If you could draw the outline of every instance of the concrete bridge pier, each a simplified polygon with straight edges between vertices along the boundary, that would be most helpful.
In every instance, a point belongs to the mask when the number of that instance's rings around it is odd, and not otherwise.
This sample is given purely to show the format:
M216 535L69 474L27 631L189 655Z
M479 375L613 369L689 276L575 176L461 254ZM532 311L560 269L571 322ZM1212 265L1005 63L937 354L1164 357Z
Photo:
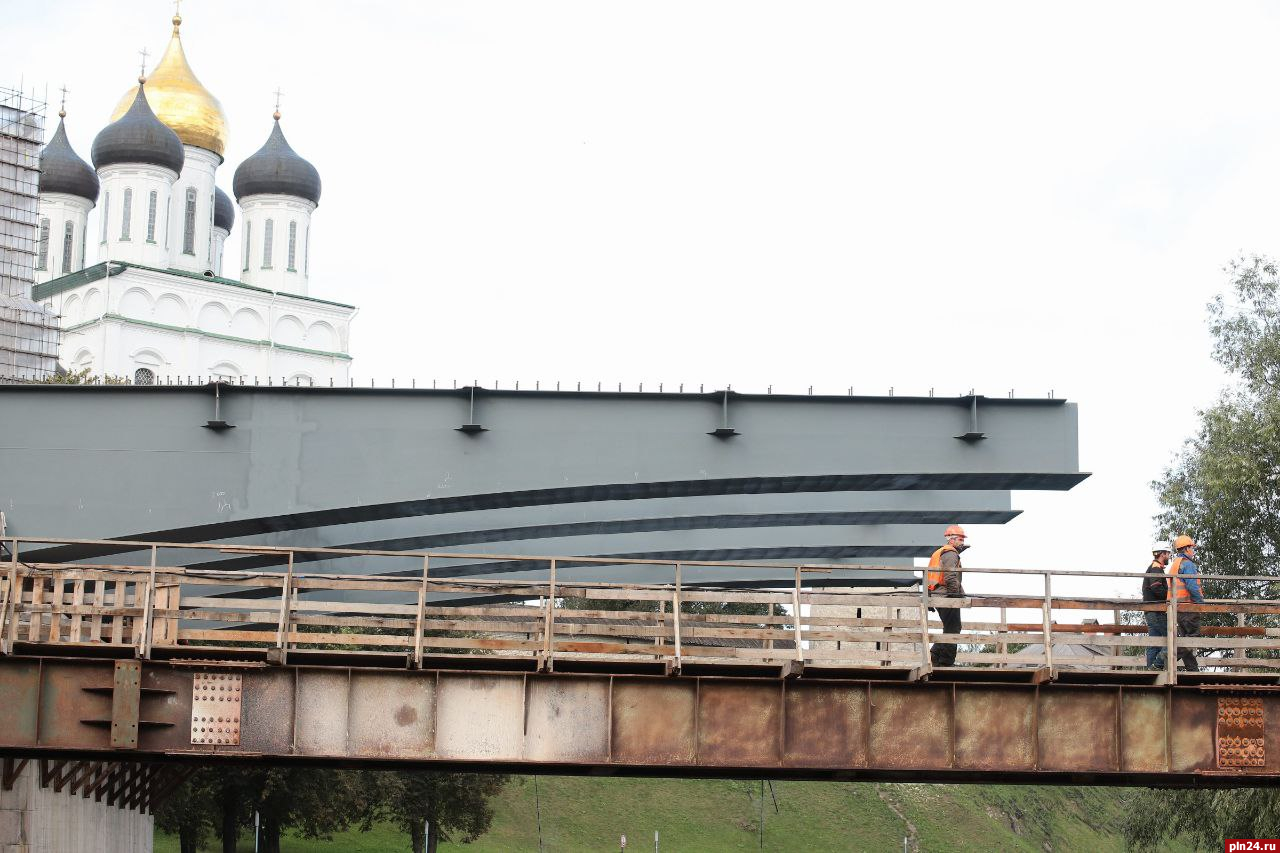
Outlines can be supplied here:
M132 767L134 773L147 773L139 765L4 759L3 783L0 787L0 853L148 853L153 849L153 815L136 805L130 806L125 796L107 796L113 787L124 788Z

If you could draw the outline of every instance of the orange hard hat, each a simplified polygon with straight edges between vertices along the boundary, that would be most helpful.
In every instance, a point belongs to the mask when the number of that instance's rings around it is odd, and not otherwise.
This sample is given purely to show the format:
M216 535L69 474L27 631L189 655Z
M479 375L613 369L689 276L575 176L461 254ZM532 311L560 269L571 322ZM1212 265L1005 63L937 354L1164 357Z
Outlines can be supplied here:
M1174 546L1177 551L1187 547L1194 547L1196 544L1192 537L1185 535L1179 535L1174 541Z
M964 529L958 525L952 525L947 527L944 535L945 537L958 536L962 538L967 538Z

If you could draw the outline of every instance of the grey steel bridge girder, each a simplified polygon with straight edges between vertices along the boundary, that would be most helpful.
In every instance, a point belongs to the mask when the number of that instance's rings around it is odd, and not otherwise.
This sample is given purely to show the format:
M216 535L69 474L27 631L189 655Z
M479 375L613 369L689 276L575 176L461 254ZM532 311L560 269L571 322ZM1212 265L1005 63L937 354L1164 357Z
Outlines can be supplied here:
M1110 784L1257 786L1280 782L1280 694L1243 686L1162 687L1109 684L1018 684L531 673L292 666L226 668L143 661L137 688L122 687L115 661L7 656L0 661L0 751L10 755L112 757L122 761L167 758L277 762L295 761L393 766L405 763L533 772L830 779L1050 782ZM113 749L113 707L131 707L111 694L137 689L137 746ZM206 673L238 674L235 705L216 692ZM227 726L225 743L197 743L196 719ZM201 703L193 712L193 688L202 698Z

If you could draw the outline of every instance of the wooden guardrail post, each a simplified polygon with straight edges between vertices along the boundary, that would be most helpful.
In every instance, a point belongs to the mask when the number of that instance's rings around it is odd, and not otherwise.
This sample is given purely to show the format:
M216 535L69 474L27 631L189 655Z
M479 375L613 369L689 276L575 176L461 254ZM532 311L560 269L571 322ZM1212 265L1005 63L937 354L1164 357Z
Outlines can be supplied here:
M418 593L417 613L416 617L413 662L414 668L421 668L423 653L423 639L425 612L429 580L429 556L423 556L422 583Z
M928 616L930 601L927 570L923 570L921 578L920 625L921 639L920 644L921 674L931 673L932 667L928 640L929 636Z
M675 585L673 593L673 632L675 656L674 661L674 670L678 673L682 665L681 614L681 601L682 567L680 563L675 563Z
M14 538L9 541L11 559L3 601L3 605L0 609L0 653L7 654L11 653L11 627L16 619L16 606L21 597L21 584L18 574L19 558L18 554L19 548L18 540Z
M798 566L795 569L795 583L793 591L794 627L794 641L797 661L803 664L804 658L802 644L801 613L800 597L802 577L802 567Z
M293 577L294 557L294 551L289 550L287 554L287 567L282 586L280 610L276 645L279 650L279 663L284 664L287 659L287 652L290 615L290 600Z
M550 561L548 594L544 626L544 653L545 665L549 671L553 669L554 641L553 642L556 586L556 576L557 562L553 557Z
M1052 671L1053 664L1052 651L1052 604L1051 575L1049 571L1043 573L1044 580L1043 625L1045 666Z
M1166 668L1167 684L1176 685L1177 681L1177 597L1174 593L1174 580L1170 579L1167 609L1166 654L1167 655Z
M138 634L138 650L141 657L149 660L151 651L152 613L153 609L157 562L157 552L158 546L153 544L150 549L150 565L144 598L141 630Z

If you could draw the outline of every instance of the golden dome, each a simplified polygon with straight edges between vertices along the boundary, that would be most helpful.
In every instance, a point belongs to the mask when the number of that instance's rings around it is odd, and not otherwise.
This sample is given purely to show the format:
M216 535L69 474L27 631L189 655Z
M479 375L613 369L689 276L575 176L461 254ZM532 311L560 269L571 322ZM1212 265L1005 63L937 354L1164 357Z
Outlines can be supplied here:
M183 143L214 152L221 157L225 150L228 132L227 119L218 101L198 80L187 62L179 36L180 16L173 17L173 32L167 49L146 81L146 95L151 108L159 119L176 132ZM111 116L111 121L115 121L127 111L136 96L137 86L125 93Z

